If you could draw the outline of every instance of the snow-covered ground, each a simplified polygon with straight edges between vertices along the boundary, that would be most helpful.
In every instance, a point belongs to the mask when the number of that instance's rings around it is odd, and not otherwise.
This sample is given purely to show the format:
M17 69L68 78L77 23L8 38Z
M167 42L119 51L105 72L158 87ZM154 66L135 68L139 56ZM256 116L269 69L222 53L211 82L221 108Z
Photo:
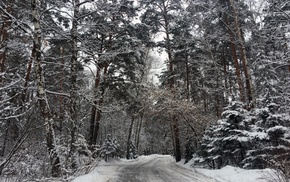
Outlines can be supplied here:
M209 176L208 181L228 182L265 182L268 180L264 179L272 173L269 169L261 170L248 170L227 166L221 169L217 170L212 170L199 168L195 168L191 167L191 163L190 162L184 165L182 161L176 164L171 156L152 155L148 156L141 156L134 160L116 159L112 160L108 162L100 161L97 167L92 171L88 174L75 178L73 182L109 182L118 181L121 171L130 166L143 166L139 164L147 165L151 161L156 161L158 157L158 165L163 164L162 160L171 161L169 166L168 163L164 163L164 169L165 168L170 166L172 168L173 167L176 171L176 167L182 168L189 173L195 177L199 174L198 178L201 178L201 181L207 181L201 176ZM182 173L176 174L178 173L172 175L178 175L184 174ZM160 166L157 167L160 169Z
M275 177L272 175L274 175L273 171L269 169L257 170L248 170L240 168L230 166L226 166L221 169L213 170L201 168L193 168L192 166L192 162L190 161L186 164L184 164L184 160L182 161L177 163L177 165L193 170L197 172L213 178L219 180L217 181L226 182L266 182L268 181L270 176Z

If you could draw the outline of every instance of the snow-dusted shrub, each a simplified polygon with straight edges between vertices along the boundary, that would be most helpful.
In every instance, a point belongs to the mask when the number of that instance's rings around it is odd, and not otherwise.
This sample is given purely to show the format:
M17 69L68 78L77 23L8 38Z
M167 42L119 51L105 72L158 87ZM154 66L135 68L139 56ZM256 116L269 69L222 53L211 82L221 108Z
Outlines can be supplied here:
M101 157L102 157L106 160L104 161L108 161L109 156L114 157L119 154L120 150L119 149L119 145L117 139L112 137L110 134L108 134L106 139L103 144L101 150Z

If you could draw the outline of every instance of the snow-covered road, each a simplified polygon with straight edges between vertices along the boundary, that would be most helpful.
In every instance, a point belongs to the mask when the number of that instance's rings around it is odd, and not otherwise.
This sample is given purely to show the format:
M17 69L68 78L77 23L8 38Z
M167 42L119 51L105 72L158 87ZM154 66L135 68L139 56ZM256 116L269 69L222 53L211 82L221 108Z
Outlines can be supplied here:
M227 166L221 169L216 170L212 170L200 168L194 168L190 167L190 162L183 166L183 162L175 163L173 157L168 155L151 155L149 156L141 156L134 160L118 159L112 159L108 162L103 161L99 161L95 169L94 169L88 174L76 178L71 182L265 182L274 177L270 169L258 170L247 170L230 166Z
M212 182L217 181L213 179L197 173L191 170L176 165L172 156L150 155L152 156L142 156L135 160L126 162L122 161L115 161L112 163L101 163L96 169L97 172L103 176L107 176L106 181L111 182Z

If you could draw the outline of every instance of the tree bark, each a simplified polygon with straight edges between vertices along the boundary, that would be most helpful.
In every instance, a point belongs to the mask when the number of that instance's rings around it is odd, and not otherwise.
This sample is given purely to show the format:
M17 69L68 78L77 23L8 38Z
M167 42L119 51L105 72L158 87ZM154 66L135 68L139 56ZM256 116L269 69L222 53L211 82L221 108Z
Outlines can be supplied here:
M64 111L65 104L64 103L64 97L61 95L59 95L59 119L60 117L59 124L59 129L61 135L62 133L63 127ZM60 51L61 65L62 65L61 68L60 84L60 89L59 87L60 93L63 93L64 90L63 85L65 77L65 64L63 54L63 47L60 47Z
M50 113L45 90L45 86L42 66L41 49L41 35L40 20L39 13L40 1L38 0L32 0L31 3L32 9L32 13L34 28L33 47L32 51L33 59L35 63L35 67L37 86L37 93L38 101L41 112L42 117L44 122L46 126L46 139L52 170L51 172L52 176L56 177L60 175L60 160L58 155L56 152L54 144L54 139L55 141L53 129L52 118L50 117Z
M143 115L141 112L141 115L139 117L139 122L136 128L137 128L136 131L137 129L136 134L136 148L138 152L139 150L139 145L140 139L140 135L142 127L143 119Z
M3 157L4 157L6 148L6 146L8 139L8 133L10 126L10 122L7 122L6 125L5 134L4 135L4 139L2 147L2 151L1 149L0 153L1 151L0 156ZM1 175L1 171L0 173Z
M223 66L224 78L224 85L226 94L226 98L228 98L230 93L228 91L228 78L227 67L227 63L226 65L227 61L225 56L225 52L223 50L222 59Z
M233 11L234 22L236 30L236 36L237 36L240 47L240 49L242 60L243 69L245 78L247 94L248 102L249 104L253 104L252 102L254 99L252 89L251 73L249 68L248 70L248 63L246 53L246 51L243 38L242 37L240 27L238 21L238 17L236 9L234 4L234 0L230 0L230 3L232 7Z
M96 122L96 118L97 104L97 92L100 80L100 69L98 65L97 67L95 80L94 89L94 98L93 105L91 111L90 126L89 137L89 142L88 140L89 145L92 147L92 151L94 147L93 147L96 143L95 133L98 132L99 126ZM96 130L98 131L95 131Z
M90 141L89 143L91 146L96 145L97 140L98 136L100 122L102 114L102 112L101 108L98 108L97 105L100 107L103 105L104 100L105 88L100 88L101 92L100 90L99 101L95 100L94 105L92 109L91 119L90 137ZM98 87L100 83L100 73L97 73L95 83L95 97L97 97L97 93ZM107 73L108 64L105 64L104 68L103 69L103 80L105 83L105 77ZM96 72L100 72L100 70Z
M220 117L222 112L220 108L223 108L221 107L223 106L220 107L221 103L220 105L221 101L221 98L219 94L220 93L216 93L216 116L219 118ZM220 81L219 80L219 76L217 73L216 82L217 87L216 87L218 91Z
M126 158L129 159L130 159L130 150L131 136L133 128L134 120L135 120L135 116L132 116L131 123L130 124L128 136L127 143Z
M228 32L230 39L230 43L232 54L233 59L235 67L236 77L237 75L237 81L239 88L240 96L240 100L243 102L245 102L244 87L241 77L240 67L239 65L237 53L236 47L234 43L235 42L234 35L230 27L230 24L227 15L225 15L225 20L228 31Z
M172 119L173 120L172 125L174 137L175 149L175 158L176 162L179 162L181 159L181 148L180 143L179 132L179 128L177 120L177 117L175 116L173 116Z
M96 76L95 76L94 93L94 99L93 105L91 111L90 127L89 138L89 145L92 146L96 144L96 142L95 133L98 132L99 126L98 124L97 126L96 120L97 102L97 98L96 98L98 94L97 94L100 81L100 68L97 64ZM96 130L98 131L95 131Z
M186 96L188 103L190 100L190 88L189 77L190 73L189 64L187 52L186 53L185 57L186 55L186 88L187 92Z
M27 64L27 68L25 78L24 89L22 93L22 102L24 103L26 101L27 95L28 84L30 77L32 66L34 55L31 55L31 57L28 62ZM33 52L32 54L34 54Z
M100 82L101 80L101 75L100 73L103 69L103 81L105 81L105 79L107 72L108 67L108 63L102 64L95 61L97 69L96 73L94 89L94 105L92 106L90 124L89 143L93 150L94 147L92 146L96 145L97 140L98 136L100 122L101 118L101 113L102 115L101 109L97 107L97 104L100 108L102 106L104 94L104 88L102 88L101 92L99 95L100 98L99 101L97 100ZM104 39L105 39L104 35L101 35L101 40L100 53L102 53L104 48ZM111 44L111 42L112 36L109 36L109 43ZM111 46L111 45L109 45L109 49Z
M74 0L73 2L74 8L74 12L72 25L71 34L72 48L71 67L71 75L70 96L70 116L71 130L71 134L70 149L69 156L72 160L72 168L76 168L76 162L74 158L75 149L76 133L77 127L76 123L77 119L76 105L77 99L77 84L78 64L78 59L77 61L78 55L78 50L77 46L78 40L78 32L77 28L78 28L79 7L79 0Z

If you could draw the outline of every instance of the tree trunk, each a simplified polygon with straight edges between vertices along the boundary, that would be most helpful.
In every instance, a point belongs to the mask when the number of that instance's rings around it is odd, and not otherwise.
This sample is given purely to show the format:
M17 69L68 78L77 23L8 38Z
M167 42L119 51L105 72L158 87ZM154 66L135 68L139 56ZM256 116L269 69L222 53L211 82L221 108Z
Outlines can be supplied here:
M226 95L225 98L228 99L228 98L232 93L230 92L229 94L228 82L228 78L227 67L227 63L226 65L227 61L225 55L225 51L223 51L222 58L223 67L224 77L224 86Z
M245 102L244 91L244 86L242 81L241 76L240 68L237 55L236 47L234 43L235 42L234 35L230 27L230 26L227 15L225 15L225 20L228 31L228 32L230 39L230 43L232 54L233 59L235 67L236 77L237 75L237 81L239 88L240 96L240 100L243 102Z
M92 109L91 121L90 130L90 140L89 144L92 146L96 144L98 136L99 128L102 112L101 108L98 108L97 105L100 107L103 105L104 100L105 88L101 88L99 101L95 100L94 105ZM99 69L98 69L95 82L95 97L97 97L97 91L100 81L101 78L100 77L101 74L99 73L100 69ZM108 65L109 64L106 64L103 69L103 80L105 83L105 77L107 73ZM99 66L97 67L99 68Z
M52 120L50 117L50 113L46 95L44 79L42 67L41 50L41 37L40 20L39 13L40 1L38 0L32 0L31 3L32 9L32 13L34 28L33 49L32 51L33 59L35 63L35 67L37 86L37 96L40 109L44 124L46 125L46 139L52 170L51 172L52 176L56 177L60 175L60 161L59 157L56 152L54 144L54 134L53 129Z
M104 70L104 74L103 76L105 81L105 75L107 72L107 70L108 64L105 64L105 69L104 66L96 61L95 60L96 68L96 74L94 88L94 100L93 104L91 111L90 127L89 138L89 144L92 148L92 151L94 147L92 146L96 145L97 139L98 138L99 126L101 118L101 109L96 107L98 106L101 107L101 102L104 102L100 100L99 99L99 104L97 100L99 87L101 79L101 75L100 73L103 68ZM101 43L99 52L102 53L104 48L104 39L105 39L104 35L101 35ZM109 36L109 42L111 45L111 42L112 36ZM101 92L101 97L103 97L104 91L102 94Z
M27 65L27 69L25 77L24 89L22 93L22 102L24 103L26 100L27 94L27 90L30 77L30 75L32 67L33 59L34 55L31 55L31 57L28 62Z
M143 114L141 113L139 122L137 127L136 140L136 148L139 152L139 145L140 139L140 135L142 127L143 119Z
M177 120L177 118L178 117L174 116L173 115L172 122L173 120L172 125L174 137L174 139L175 143L174 141L175 147L174 145L175 149L175 158L176 162L179 162L181 159L181 148L180 143L179 132L179 128Z
M242 37L240 27L238 22L238 18L236 9L234 5L234 0L230 0L230 3L232 7L233 11L234 22L236 30L236 33L240 47L240 49L242 60L243 69L245 78L246 86L248 101L249 104L253 104L252 101L254 101L252 90L252 86L251 75L250 69L248 69L248 63L246 53L246 51L243 38Z
M130 124L128 137L127 142L126 159L127 158L128 159L130 159L130 150L131 136L133 128L133 126L135 118L136 117L132 116L131 123Z
M95 136L98 131L99 127L100 126L95 126L97 125L96 120L97 103L97 99L96 97L98 96L97 91L99 86L100 80L100 67L101 66L97 65L96 75L95 79L94 90L94 99L93 105L91 111L90 127L89 138L89 145L92 146L96 144L96 138Z
M0 155L2 157L4 157L7 143L8 139L8 133L10 126L10 122L7 122L6 125L5 134L4 135L4 139L1 152Z
M188 102L190 101L190 88L189 77L190 73L189 64L187 52L186 53L186 87L187 93L186 97Z
M216 93L216 116L219 118L221 115L222 110L221 112L222 105L221 107L220 107L221 103L221 98L219 94L220 93ZM216 82L217 88L216 88L218 91L219 87L219 76L217 73Z
M76 105L77 99L77 84L78 64L78 60L77 62L78 54L78 50L77 46L78 40L78 33L77 29L78 27L79 7L79 0L74 0L73 2L74 8L74 12L72 26L71 33L72 43L72 47L71 68L71 75L70 96L70 113L71 133L70 149L69 156L72 161L72 168L76 168L76 162L74 157L75 149L76 133L77 127L76 123L77 119Z
M134 143L137 149L137 138L139 129L140 119L141 121L140 117L138 117L136 123L135 132L134 137L135 135Z
M60 134L62 134L63 126L63 120L65 115L64 114L64 107L65 107L64 103L64 99L62 95L59 95L59 119L60 117L59 124L59 128ZM65 77L65 64L63 54L63 49L64 48L60 47L60 51L61 65L62 65L61 68L61 74L60 81L59 85L60 83L60 89L59 87L60 93L63 93L64 89L63 90L63 85Z

